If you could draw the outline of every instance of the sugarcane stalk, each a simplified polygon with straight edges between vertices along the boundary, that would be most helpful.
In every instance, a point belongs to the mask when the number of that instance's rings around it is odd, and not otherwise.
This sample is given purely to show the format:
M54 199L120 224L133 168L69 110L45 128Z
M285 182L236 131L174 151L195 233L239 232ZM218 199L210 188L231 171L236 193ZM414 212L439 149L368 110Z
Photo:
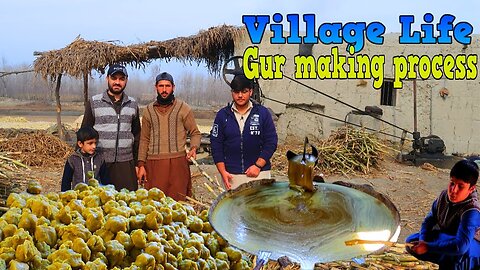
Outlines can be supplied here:
M371 265L378 268L379 269L387 269L381 265L375 263L371 263Z
M397 244L396 242L379 240L371 240L355 239L351 239L353 240L349 240L345 241L345 245L350 246L361 244L380 244L388 246L393 246ZM414 245L410 243L405 243L400 245L405 246L406 246L410 247Z
M209 206L210 208L210 206L195 199L191 197L187 196L184 197L189 201L194 203L208 208Z
M208 175L200 166L198 162L192 157L191 156L189 160L194 164L204 177L208 179L212 184L216 184L219 188L223 190L218 182L219 181L214 182L213 178ZM185 149L188 154L188 151L186 147ZM213 192L213 189L212 190Z
M20 166L24 168L29 169L29 167L28 166L24 164L19 161L13 159L0 155L0 159L2 159L10 162L18 166Z
M0 155L18 155L23 153L20 151L16 151L18 152L0 152ZM0 142L2 141L1 139Z
M214 196L218 196L218 194L212 189L210 185L207 184L209 183L204 183L206 182L203 183L206 187Z
M225 191L223 187L219 184L219 182L217 178L217 176L214 176L215 181L217 186L220 191L220 192L224 192Z

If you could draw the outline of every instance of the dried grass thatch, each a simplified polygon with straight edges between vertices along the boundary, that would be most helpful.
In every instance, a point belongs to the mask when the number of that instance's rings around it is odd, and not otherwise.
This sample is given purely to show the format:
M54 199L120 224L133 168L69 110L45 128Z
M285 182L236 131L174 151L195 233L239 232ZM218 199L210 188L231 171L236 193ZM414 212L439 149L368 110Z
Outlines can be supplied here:
M89 74L93 69L103 74L107 65L114 63L130 64L136 68L140 67L154 59L163 59L170 60L173 58L183 61L200 63L204 60L210 73L219 73L221 67L224 61L233 55L234 51L234 41L242 34L243 28L234 26L222 25L223 26L212 27L207 30L201 31L195 35L187 37L179 37L164 41L152 41L136 45L124 46L117 45L111 42L87 41L81 38L77 38L73 42L63 49L55 50L39 53L39 57L34 62L34 70L44 78L49 78L55 81L58 75L65 73L76 78L80 78L85 74Z

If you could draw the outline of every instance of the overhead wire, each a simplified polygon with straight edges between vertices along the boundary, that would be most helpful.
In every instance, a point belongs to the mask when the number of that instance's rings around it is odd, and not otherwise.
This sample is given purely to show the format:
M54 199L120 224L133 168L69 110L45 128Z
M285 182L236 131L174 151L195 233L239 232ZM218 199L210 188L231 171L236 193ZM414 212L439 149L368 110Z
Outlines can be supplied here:
M408 133L413 134L413 132L407 130L397 125L385 120L375 117L368 113L354 106L334 97L316 89L308 85L288 76L289 75L282 75L286 78L309 89L315 92L327 97L348 107L354 109L354 110L362 113L362 114L370 116L382 122L401 130Z
M301 110L330 119L361 128L363 128L370 131L379 133L384 135L389 136L403 140L413 141L410 139L402 138L402 137L371 128L363 126L362 125L350 122L324 114L307 109L300 106L298 106L281 101L265 96L262 92L261 96L262 98L287 106Z

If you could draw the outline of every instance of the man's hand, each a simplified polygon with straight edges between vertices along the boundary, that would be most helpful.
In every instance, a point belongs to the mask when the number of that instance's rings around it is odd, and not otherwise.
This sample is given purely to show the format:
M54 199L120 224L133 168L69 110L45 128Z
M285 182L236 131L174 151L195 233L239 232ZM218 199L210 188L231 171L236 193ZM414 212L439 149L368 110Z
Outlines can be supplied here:
M246 177L250 177L254 178L258 176L261 170L260 168L255 165L253 165L249 167L245 172L245 174L248 176Z
M419 242L414 242L415 245L411 248L413 252L419 255L425 254L428 250L428 246L426 242L422 241L417 241Z
M223 181L227 190L230 190L231 189L231 185L230 181L233 179L233 175L232 175L226 171L222 174L221 173L222 179Z
M137 177L138 185L143 186L143 184L147 182L147 174L144 166L139 166L137 172Z
M190 161L190 158L196 159L196 147L192 147L190 150L190 152L189 150L186 157L188 161L189 159Z

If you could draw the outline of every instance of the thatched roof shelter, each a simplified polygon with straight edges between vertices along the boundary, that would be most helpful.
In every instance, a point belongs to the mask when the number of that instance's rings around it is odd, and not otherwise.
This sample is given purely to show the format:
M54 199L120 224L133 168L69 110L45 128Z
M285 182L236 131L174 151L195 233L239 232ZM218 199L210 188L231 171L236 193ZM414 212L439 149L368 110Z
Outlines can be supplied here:
M140 44L125 46L117 45L111 42L88 41L81 38L76 39L63 49L37 53L38 57L34 62L34 71L46 79L49 78L55 81L59 74L67 74L76 78L80 78L94 70L104 74L106 65L114 63L128 64L137 68L142 67L153 59L163 59L170 60L174 58L178 60L198 63L205 62L209 71L218 74L224 61L234 54L234 41L242 34L243 28L234 26L223 25L217 27L213 27L188 37L179 37L164 41L152 41Z

